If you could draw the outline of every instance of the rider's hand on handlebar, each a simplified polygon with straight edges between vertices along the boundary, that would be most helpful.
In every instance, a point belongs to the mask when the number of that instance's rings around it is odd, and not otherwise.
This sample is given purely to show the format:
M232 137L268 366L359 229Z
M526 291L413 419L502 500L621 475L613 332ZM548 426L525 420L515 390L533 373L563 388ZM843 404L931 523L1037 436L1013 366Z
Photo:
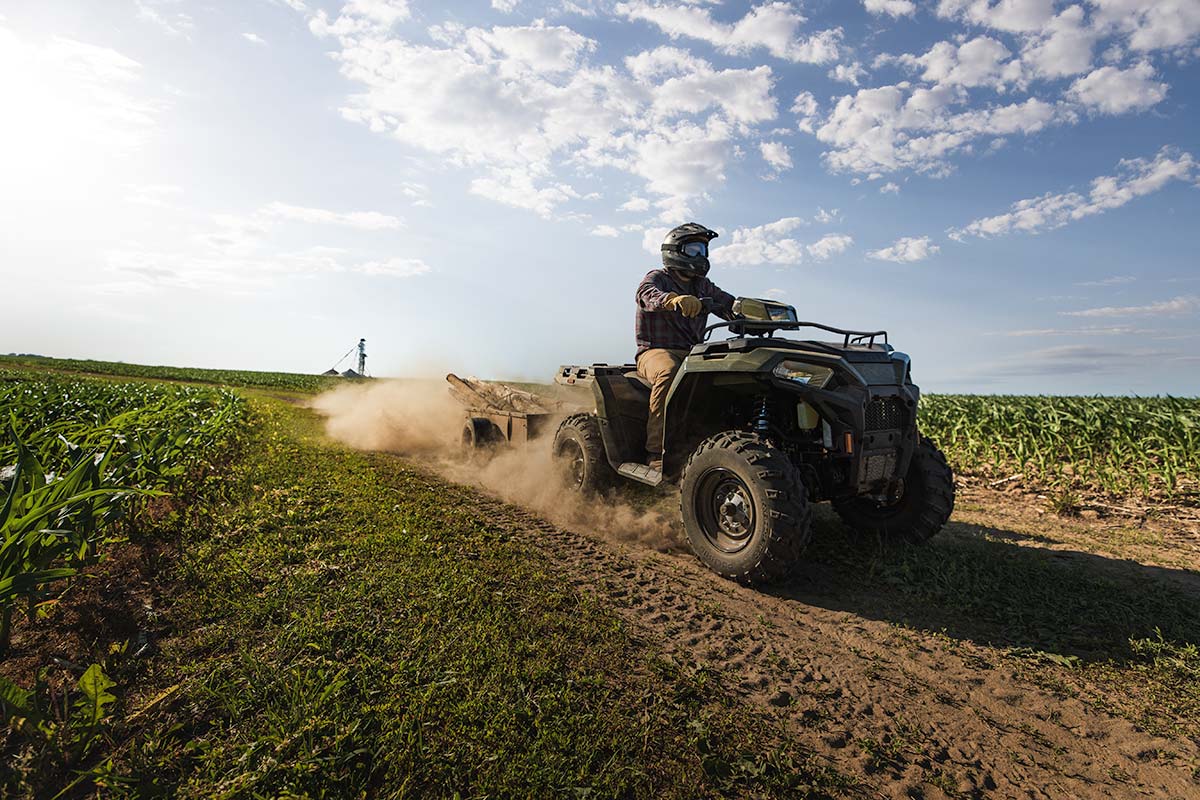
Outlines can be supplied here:
M691 295L676 295L669 298L665 304L667 308L681 313L686 317L694 317L701 313L703 309L703 305L700 299Z

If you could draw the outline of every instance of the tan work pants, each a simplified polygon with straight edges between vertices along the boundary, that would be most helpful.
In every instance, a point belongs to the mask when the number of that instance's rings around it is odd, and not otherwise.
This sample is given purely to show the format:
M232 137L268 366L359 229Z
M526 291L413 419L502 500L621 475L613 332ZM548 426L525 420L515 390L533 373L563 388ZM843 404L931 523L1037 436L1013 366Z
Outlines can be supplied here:
M664 348L646 350L637 357L637 374L651 383L646 446L648 460L662 459L664 428L664 411L668 391L677 371L689 351Z

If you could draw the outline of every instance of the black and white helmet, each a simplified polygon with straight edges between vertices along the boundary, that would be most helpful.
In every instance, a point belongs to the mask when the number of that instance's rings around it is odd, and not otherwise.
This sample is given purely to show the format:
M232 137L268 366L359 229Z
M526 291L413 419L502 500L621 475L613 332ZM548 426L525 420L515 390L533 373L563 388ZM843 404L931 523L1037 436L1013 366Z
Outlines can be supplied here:
M690 222L672 229L667 235L661 247L663 265L666 269L704 277L709 272L708 245L711 240L717 237L718 233L697 223Z

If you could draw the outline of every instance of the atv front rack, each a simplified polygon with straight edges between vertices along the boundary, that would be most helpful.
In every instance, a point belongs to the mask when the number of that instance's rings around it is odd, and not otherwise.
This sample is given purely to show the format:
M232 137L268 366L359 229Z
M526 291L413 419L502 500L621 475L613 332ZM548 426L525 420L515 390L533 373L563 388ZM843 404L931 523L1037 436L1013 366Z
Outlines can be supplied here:
M721 328L729 328L736 334L746 333L759 336L765 336L778 330L796 330L804 327L815 328L843 336L843 347L865 344L869 346L875 345L877 337L882 337L884 345L889 344L887 331L882 330L870 332L843 329L814 322L804 321L781 321L736 319L729 321L725 321L706 327L704 331L704 341L708 340L712 332Z

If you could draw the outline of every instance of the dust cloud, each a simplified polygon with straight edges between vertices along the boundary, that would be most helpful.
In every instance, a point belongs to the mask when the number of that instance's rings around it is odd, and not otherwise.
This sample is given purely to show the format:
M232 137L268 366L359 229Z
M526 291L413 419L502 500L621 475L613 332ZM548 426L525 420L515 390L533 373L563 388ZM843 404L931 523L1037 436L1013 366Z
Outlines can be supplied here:
M463 452L460 442L466 414L462 406L452 398L444 380L379 380L342 386L318 396L309 405L326 417L326 431L331 437L357 449L384 451L421 458L421 462L451 481L480 488L505 501L527 508L557 525L666 551L684 546L674 504L669 498L648 497L647 508L640 508L614 491L603 497L585 498L567 489L552 458L551 444L556 423L542 436L525 445L496 447L489 459Z

